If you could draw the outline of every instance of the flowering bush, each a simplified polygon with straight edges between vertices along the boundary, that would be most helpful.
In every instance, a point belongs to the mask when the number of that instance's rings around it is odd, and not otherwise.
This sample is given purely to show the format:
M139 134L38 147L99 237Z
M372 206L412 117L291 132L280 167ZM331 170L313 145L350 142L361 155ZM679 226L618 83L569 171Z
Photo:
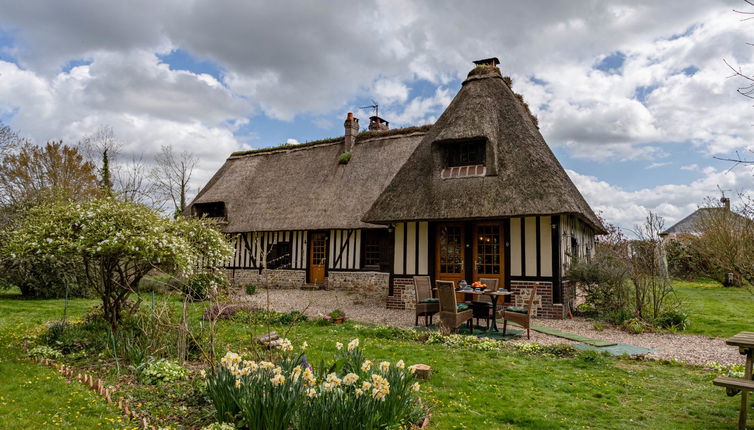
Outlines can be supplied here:
M190 275L195 267L221 261L232 255L232 247L221 232L203 220L180 218L173 220L162 217L147 207L110 198L104 198L81 203L58 203L43 205L30 209L18 227L8 234L8 239L0 250L0 260L29 261L45 258L54 261L74 258L82 268L88 282L101 299L105 317L115 332L130 292L136 290L140 280L152 270L159 269L167 273Z
M210 293L213 289L222 290L227 289L228 285L228 281L226 277L220 274L211 272L203 272L199 273L196 273L190 276L183 285L183 292L195 300L199 301L208 299L210 297Z
M228 423L213 423L203 427L202 428L201 430L234 430L237 428L233 425Z
M384 361L378 364L363 358L357 338L345 345L337 342L334 362L328 366L324 363L316 368L309 366L303 353L306 345L296 354L290 341L282 339L279 346L284 359L277 364L265 361L247 361L237 354L229 351L221 360L221 365L207 378L207 391L216 409L218 421L234 423L238 428L276 430L312 430L316 429L351 430L407 428L421 419L425 413L419 403L417 392L421 389L413 376L414 367L406 367L402 360L395 363Z
M165 382L170 382L183 379L188 375L188 370L176 363L163 359L149 362L140 373L140 377L143 382L149 384L155 384Z

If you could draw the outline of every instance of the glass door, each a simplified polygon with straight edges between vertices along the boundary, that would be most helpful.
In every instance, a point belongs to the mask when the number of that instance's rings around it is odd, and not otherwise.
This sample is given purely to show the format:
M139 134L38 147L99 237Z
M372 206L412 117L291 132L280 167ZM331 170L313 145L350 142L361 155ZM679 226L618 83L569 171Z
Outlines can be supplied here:
M503 246L502 223L478 223L474 225L473 252L474 266L473 280L477 281L481 278L494 278L498 279L498 287L502 288L504 284L503 263Z
M436 279L442 280L453 281L457 284L461 280L465 279L464 262L464 249L465 245L464 236L464 229L462 224L441 224L437 226L436 237L436 268L437 274Z

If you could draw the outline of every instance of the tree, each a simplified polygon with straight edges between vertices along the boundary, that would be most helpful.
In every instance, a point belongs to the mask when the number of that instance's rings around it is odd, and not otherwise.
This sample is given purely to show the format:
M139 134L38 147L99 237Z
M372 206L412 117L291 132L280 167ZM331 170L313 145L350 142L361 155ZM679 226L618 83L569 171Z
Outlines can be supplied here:
M121 155L120 150L121 142L116 139L113 129L109 126L103 126L94 133L84 138L80 144L83 151L93 163L99 163L98 167L101 187L105 190L109 189L111 194L121 200L146 205L158 211L162 209L164 203L156 195L155 184L150 180L145 166L140 157L134 156L128 164L120 161Z
M7 125L0 121L0 157L4 157L6 156L26 142L25 139L21 138L18 133L13 130Z
M54 260L76 258L82 266L87 279L101 299L104 315L113 330L117 329L129 297L135 291L140 280L151 270L157 269L169 274L188 275L201 264L223 261L232 255L232 248L223 234L207 221L190 218L166 219L144 206L107 197L82 203L57 203L37 206L31 209L19 227L8 235L8 240L2 250L2 258L24 261L42 257Z
M75 147L68 146L60 142L48 142L43 148L26 142L17 152L5 156L0 167L0 201L6 206L18 206L36 203L53 195L66 200L81 200L95 196L98 191L95 166L84 158Z
M166 201L171 201L176 214L184 213L187 203L187 194L193 170L199 158L187 151L177 154L173 151L172 146L161 146L161 152L156 156L155 160L157 165L152 172L152 176L158 190L164 197Z
M731 210L721 202L715 202L709 199L705 205L709 208L701 212L694 229L700 234L687 238L689 245L705 264L706 275L727 286L741 286L747 284L754 285L754 221L750 220L754 212L754 206L748 197L741 195L743 203L737 211Z

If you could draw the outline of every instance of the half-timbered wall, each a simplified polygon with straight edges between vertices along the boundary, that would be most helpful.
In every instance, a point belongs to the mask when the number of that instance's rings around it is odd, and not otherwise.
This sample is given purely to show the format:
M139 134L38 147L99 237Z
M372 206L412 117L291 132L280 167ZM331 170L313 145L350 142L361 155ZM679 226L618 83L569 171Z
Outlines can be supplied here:
M253 232L241 233L237 235L234 241L234 255L231 262L230 260L225 267L240 268L248 268L252 269L264 266L267 255L273 245L282 242L288 242L290 245L290 266L284 268L295 269L306 269L307 260L307 231L278 231L276 232Z
M428 222L411 222L399 223L395 225L394 238L394 256L393 273L396 275L429 275L429 231Z
M594 230L574 215L565 215L561 217L561 248L562 274L565 274L568 267L574 258L591 258L594 254L595 237Z
M552 238L553 222L551 216L530 216L510 218L510 278L545 278L553 276L553 247Z
M330 230L329 242L328 269L355 270L361 268L361 230L356 229L346 230L337 229L339 230Z

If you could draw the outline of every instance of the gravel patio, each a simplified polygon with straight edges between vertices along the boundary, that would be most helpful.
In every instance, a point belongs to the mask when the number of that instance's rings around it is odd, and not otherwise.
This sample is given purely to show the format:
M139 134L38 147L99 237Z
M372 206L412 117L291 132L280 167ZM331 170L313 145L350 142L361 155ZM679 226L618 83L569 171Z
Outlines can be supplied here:
M279 289L261 289L252 296L244 294L235 297L235 301L249 303L260 308L268 308L280 312L301 311L311 317L320 316L338 308L345 312L348 319L357 321L411 328L414 322L414 310L386 310L384 298L374 298L350 292L336 291ZM537 319L535 324L596 339L633 345L658 350L647 357L658 359L676 359L692 364L705 364L711 362L717 362L725 364L744 363L744 356L740 355L737 349L726 345L724 338L710 338L705 336L662 333L649 333L634 335L606 325L603 331L595 330L592 321L580 318L575 318L570 320L557 320ZM566 339L532 331L530 340L520 338L512 342L530 342L542 344L570 344L577 343Z

